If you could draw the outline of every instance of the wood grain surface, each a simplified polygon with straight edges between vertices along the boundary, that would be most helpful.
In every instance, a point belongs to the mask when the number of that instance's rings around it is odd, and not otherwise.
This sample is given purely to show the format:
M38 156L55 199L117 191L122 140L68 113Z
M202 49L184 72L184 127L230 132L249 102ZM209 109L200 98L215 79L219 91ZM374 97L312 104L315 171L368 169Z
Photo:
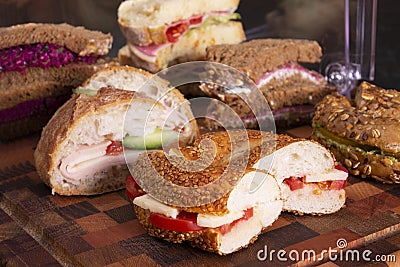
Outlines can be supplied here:
M344 239L348 244L343 250L356 249L361 252L368 250L372 251L371 259L376 255L392 255L400 257L400 186L382 184L372 180L366 180L350 177L346 190L347 196L346 207L334 214L322 216L298 216L285 212L256 242L245 249L227 256L220 256L201 251L184 244L172 244L148 236L138 222L124 190L96 196L86 197L79 196L65 197L51 194L51 190L41 182L35 171L33 160L33 153L38 137L32 137L0 145L0 265L10 264L16 266L174 266L287 266L297 261L279 261L276 255L272 259L260 260L261 251L284 250L288 253L294 251L302 252L308 250L316 251L316 261L300 260L297 264L301 266L322 264L322 266L355 266L365 264L365 261L348 261L337 259L330 262L324 250L332 249L341 250L337 243L339 239ZM291 135L307 135L308 128L290 130ZM394 262L388 262L376 266L400 266Z

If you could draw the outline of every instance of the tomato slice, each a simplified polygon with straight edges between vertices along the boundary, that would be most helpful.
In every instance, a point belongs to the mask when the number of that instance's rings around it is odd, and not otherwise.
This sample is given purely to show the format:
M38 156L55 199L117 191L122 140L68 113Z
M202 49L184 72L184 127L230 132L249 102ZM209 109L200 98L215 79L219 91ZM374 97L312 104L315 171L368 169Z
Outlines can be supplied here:
M304 186L303 180L302 182L303 177L289 177L284 180L284 184L285 183L289 186L291 191L303 188Z
M331 183L329 189L334 190L340 190L344 188L346 186L347 180L333 180L335 181L331 181Z
M190 23L189 21L183 21L175 25L169 27L166 32L167 40L172 43L173 43L177 42L181 35L187 31L189 29Z
M335 168L335 169L343 171L347 173L348 173L348 171L344 166L340 165L336 165Z
M106 151L106 155L112 156L116 156L122 153L123 151L123 147L120 141L112 141L112 143L111 144L107 146Z
M129 175L126 180L126 192L127 196L132 200L135 199L135 198L143 195L146 194L143 190L136 182L133 176L131 175Z
M162 214L156 213L150 213L150 223L159 228L179 232L187 232L198 231L206 228L201 226L197 225L197 213L192 213L181 211L178 215L176 219L174 218L168 217Z
M231 223L220 226L219 229L222 235L224 235L227 233L229 233L236 224L241 221L247 220L253 216L253 208L250 208L244 211L244 216L236 220Z
M202 23L203 17L202 15L196 15L198 16L194 16L189 19L190 26L191 25L196 25Z

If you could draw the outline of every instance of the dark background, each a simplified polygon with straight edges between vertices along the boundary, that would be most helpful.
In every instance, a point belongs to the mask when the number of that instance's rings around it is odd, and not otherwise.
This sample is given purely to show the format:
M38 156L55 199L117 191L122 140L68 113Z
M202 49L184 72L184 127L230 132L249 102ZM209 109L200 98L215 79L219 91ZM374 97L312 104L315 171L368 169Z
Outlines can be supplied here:
M275 0L271 1L249 0L241 0L238 11L242 16L242 21L248 38L277 37L312 38L319 41L324 50L324 54L343 53L343 6L344 0ZM110 32L114 38L113 48L110 55L115 56L119 48L125 44L125 40L117 25L117 10L121 0L0 0L0 27L9 26L14 24L30 22L51 22L56 23L65 22L75 25L82 25L90 29L100 30L104 32ZM400 2L396 0L378 0L375 78L374 82L382 87L400 89L400 44L400 22L398 18L400 9ZM352 2L354 6L356 0ZM353 6L352 11L356 11Z

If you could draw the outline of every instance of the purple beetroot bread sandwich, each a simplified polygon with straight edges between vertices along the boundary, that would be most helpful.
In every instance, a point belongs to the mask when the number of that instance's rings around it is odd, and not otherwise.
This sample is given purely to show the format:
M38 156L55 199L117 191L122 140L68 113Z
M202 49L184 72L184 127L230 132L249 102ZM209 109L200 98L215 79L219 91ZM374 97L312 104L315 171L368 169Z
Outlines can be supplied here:
M322 49L316 41L301 39L259 39L232 45L217 45L208 47L206 57L208 61L225 64L247 75L262 93L267 101L274 117L277 127L281 128L310 123L314 110L314 105L320 101L326 95L336 91L335 87L328 85L323 76L318 73L307 68L299 63L311 64L320 62L322 54ZM200 87L205 93L225 103L235 111L243 121L245 126L249 128L257 127L257 122L253 113L249 106L243 100L243 95L251 95L250 89L234 86L235 90L228 90L224 87L209 83L205 83ZM212 118L221 118L218 108L210 108ZM231 82L238 84L236 80ZM220 75L217 71L215 75Z
M109 51L112 45L112 35L90 30L81 27L77 27L66 24L42 24L30 23L1 28L0 29L0 140L3 141L12 139L38 131L42 128L57 108L71 96L71 89L78 86L95 72L112 61L104 57Z

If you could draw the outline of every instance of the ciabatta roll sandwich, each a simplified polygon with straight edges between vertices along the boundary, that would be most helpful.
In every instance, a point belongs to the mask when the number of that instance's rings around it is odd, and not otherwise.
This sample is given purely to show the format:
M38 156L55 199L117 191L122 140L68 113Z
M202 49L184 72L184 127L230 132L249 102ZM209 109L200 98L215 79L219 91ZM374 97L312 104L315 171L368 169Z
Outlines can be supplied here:
M400 93L395 90L390 90L382 88L367 82L363 82L356 90L355 98L351 100L338 94L330 95L323 99L317 106L316 112L313 121L313 138L327 147L334 153L336 157L349 171L352 174L363 178L370 177L385 183L400 183L400 136L399 132L400 122Z
M92 74L110 64L117 63L106 57L112 45L112 36L98 31L89 30L82 27L77 27L66 24L50 24L30 23L1 28L0 29L0 140L7 140L40 131L57 109L70 97L72 89L78 86L92 75Z
M217 141L216 146L208 146L201 148L200 140L196 140L193 146L185 147L182 151L184 160L198 160L202 153L205 158L213 158L205 168L195 169L203 164L190 162L191 167L175 165L183 161L172 149L168 152L158 151L141 154L133 167L133 175L127 178L127 194L133 201L134 210L139 221L148 233L152 236L176 243L186 242L193 246L212 252L220 254L229 254L247 246L255 241L258 235L262 232L277 219L282 209L280 190L274 177L265 172L252 169L243 164L241 170L236 163L229 169L229 163L223 160L229 157L228 150L222 144L227 144L230 137L218 135L212 137L212 142ZM201 137L202 142L213 134ZM249 142L259 143L259 138L253 141L250 137Z
M173 88L167 91L165 82L158 80L153 80L152 86L144 90L140 90L144 80L149 79L150 74L139 71L131 71L123 66L121 78L127 74L141 77L132 77L125 82L136 81L138 92L105 87L98 90L80 89L58 110L43 130L34 155L37 172L42 180L52 188L52 192L62 195L87 195L98 194L124 188L128 172L127 162L133 163L139 154L146 149L157 149L173 141L179 140L182 144L190 143L197 134L198 130L188 103L179 92ZM103 73L114 73L116 69L107 69ZM94 80L99 81L99 76L95 76ZM169 116L173 116L171 120L165 120ZM93 80L85 85L94 84ZM99 83L105 85L111 81Z
M233 44L246 40L241 22L236 21L241 17L234 12L239 4L238 0L207 1L203 0L195 1L173 0L164 1L156 0L149 1L137 0L128 0L121 3L118 10L118 22L128 44L119 50L119 58L122 63L145 69L152 72L157 72L173 64L204 59L206 46L225 43Z
M301 39L257 39L237 44L222 44L208 47L206 57L208 61L225 64L247 75L255 84L264 96L271 110L278 128L285 128L310 123L314 112L314 105L320 101L326 95L336 91L335 87L328 85L323 76L317 72L309 69L304 64L318 63L322 55L322 49L316 41ZM251 89L242 87L240 82L232 80L227 88L223 86L205 81L200 88L204 93L225 103L237 113L247 128L257 128L257 120L254 113L254 105L258 105L257 101L252 100L251 106L243 100L252 93ZM210 107L210 116L217 119L223 117L224 110L221 110L217 107ZM216 80L220 77L226 77L215 69ZM268 116L269 108L264 114L260 113L258 117Z

